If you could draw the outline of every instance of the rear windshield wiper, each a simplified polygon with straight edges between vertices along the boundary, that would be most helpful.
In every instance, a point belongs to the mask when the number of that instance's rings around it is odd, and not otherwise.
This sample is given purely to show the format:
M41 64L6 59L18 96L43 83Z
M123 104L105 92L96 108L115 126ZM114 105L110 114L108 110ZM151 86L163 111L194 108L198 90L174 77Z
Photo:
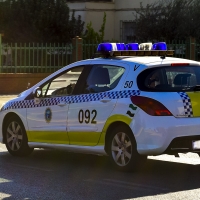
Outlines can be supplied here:
M196 91L200 91L200 85L197 85L193 87L193 90Z

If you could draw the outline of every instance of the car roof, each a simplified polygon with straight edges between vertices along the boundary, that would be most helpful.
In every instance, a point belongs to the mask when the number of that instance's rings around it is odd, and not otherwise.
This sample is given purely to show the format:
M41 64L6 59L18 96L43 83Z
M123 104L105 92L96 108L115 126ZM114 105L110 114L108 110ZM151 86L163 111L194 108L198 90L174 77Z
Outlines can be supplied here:
M164 59L159 56L116 56L118 57L102 58L97 58L94 60L109 60L122 61L134 63L142 64L147 66L150 67L161 65L168 65L172 63L187 63L196 65L200 65L199 62L187 59L171 57L165 57Z

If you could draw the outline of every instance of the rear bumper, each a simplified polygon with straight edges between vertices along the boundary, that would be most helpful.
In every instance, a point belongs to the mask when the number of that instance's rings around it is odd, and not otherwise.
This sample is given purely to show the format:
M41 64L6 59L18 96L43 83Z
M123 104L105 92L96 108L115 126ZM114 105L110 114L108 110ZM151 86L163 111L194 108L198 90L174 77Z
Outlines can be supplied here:
M145 113L144 111L140 110L134 118L130 125L136 140L138 153L144 155L159 155L164 153L168 153L173 154L180 152L198 152L198 150L193 151L192 146L192 140L200 140L200 118L176 118L173 116L151 116Z
M191 152L200 153L200 149L193 149L193 146L192 145L194 141L200 141L200 136L186 136L182 137L178 137L172 140L168 147L165 151L164 153L167 154L171 154L182 153Z

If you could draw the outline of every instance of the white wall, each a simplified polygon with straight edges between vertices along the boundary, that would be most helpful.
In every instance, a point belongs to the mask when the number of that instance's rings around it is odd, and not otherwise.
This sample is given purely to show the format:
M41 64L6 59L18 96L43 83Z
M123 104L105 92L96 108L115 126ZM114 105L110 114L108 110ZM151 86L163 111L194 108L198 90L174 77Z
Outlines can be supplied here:
M89 2L79 3L68 3L68 5L71 11L75 9L75 16L81 15L82 22L83 21L85 21L85 28L87 23L92 22L92 25L95 31L99 31L99 30L101 26L102 25L104 12L106 12L107 17L106 18L105 36L104 39L107 40L111 40L113 39L120 40L120 21L125 21L125 20L129 21L134 19L134 14L133 16L134 8L140 8L140 2L142 2L143 6L145 6L152 3L158 1L156 0L114 0L113 2L107 3L108 2L102 3Z
M140 8L140 2L142 2L142 4L144 7L148 4L150 4L155 2L158 0L115 0L115 20L114 33L115 33L114 37L118 40L120 40L120 21L129 21L134 20L134 9L136 8Z
M104 39L106 40L110 40L114 38L114 3L86 3L86 9L88 10L86 16L86 22L92 22L92 27L93 25L94 30L99 31L103 22L104 11L106 13L106 17L105 34Z
M145 5L153 3L159 0L115 0L115 7L116 9L129 8L140 8L140 3L144 4L143 5L143 6L147 6Z
M67 4L70 9L71 15L73 10L75 11L75 17L77 18L79 14L81 16L81 20L84 21L85 21L86 10L85 9L85 3L67 3Z
M104 39L107 40L114 38L114 9L115 5L113 2L109 3L98 3L90 2L86 2L84 3L68 3L68 5L71 11L71 13L73 9L75 12L75 16L81 15L81 19L85 22L85 28L88 23L92 22L92 26L94 29L94 30L98 32L100 29L103 22L104 11L105 13L106 11L106 19L105 34Z

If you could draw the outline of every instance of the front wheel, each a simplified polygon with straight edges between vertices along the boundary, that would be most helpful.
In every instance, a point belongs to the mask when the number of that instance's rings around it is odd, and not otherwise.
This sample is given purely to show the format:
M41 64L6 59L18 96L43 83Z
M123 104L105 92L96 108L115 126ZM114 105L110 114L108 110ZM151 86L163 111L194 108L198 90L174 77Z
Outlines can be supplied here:
M7 149L11 155L18 156L25 156L30 154L31 152L32 154L33 149L28 146L28 141L25 129L21 121L18 117L14 116L7 121L4 131L5 142Z
M143 165L147 158L146 156L142 156L138 154L136 146L136 142L132 132L131 131L128 126L117 126L112 132L110 136L109 143L109 155L113 164L120 170L127 171L131 171L136 169L142 165Z

